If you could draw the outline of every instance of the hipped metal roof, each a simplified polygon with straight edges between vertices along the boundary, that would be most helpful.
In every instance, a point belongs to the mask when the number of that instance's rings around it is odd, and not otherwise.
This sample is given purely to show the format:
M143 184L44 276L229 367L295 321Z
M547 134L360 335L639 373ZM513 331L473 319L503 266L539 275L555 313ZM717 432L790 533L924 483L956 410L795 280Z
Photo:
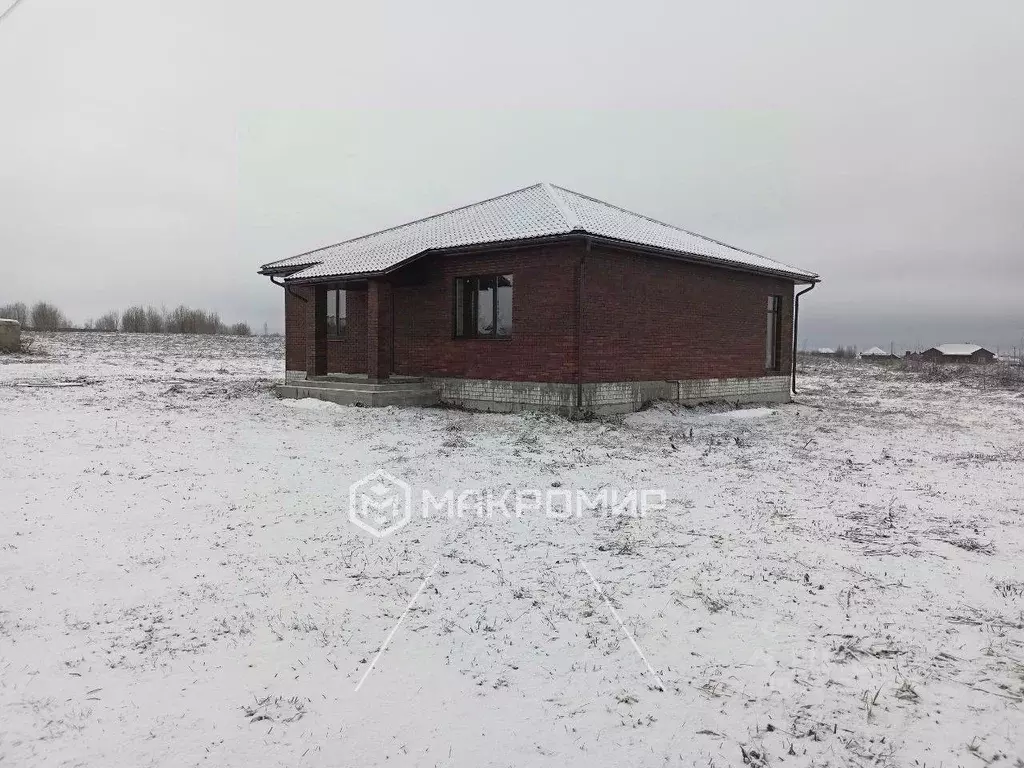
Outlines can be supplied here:
M738 269L782 276L798 282L815 282L819 275L720 242L551 184L540 183L501 196L392 228L263 265L260 271L266 274L283 274L288 282L375 275L385 273L427 252L477 245L519 241L572 234L587 235Z

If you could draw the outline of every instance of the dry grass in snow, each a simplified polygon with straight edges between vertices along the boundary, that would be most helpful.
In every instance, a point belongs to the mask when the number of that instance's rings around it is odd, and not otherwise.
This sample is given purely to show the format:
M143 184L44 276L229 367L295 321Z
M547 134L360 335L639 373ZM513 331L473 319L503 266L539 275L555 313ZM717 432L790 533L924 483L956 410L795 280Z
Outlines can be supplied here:
M364 409L275 400L267 384L283 375L279 339L55 334L40 336L31 355L0 358L3 514L0 527L0 765L222 765L883 766L1024 765L1024 399L1021 392L862 364L809 363L795 405L734 411L656 407L620 420L574 422L541 415L486 415L434 409ZM348 483L378 468L428 489L665 488L668 508L639 519L596 508L577 518L417 518L390 538L375 540L347 521ZM404 612L404 619L370 673L366 670ZM620 615L651 671L614 615Z

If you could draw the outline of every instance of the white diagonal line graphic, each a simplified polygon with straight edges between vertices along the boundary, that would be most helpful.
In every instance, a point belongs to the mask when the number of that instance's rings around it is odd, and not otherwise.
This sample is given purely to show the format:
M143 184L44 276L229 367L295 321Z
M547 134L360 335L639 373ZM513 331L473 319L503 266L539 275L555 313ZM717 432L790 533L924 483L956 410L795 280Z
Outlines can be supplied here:
M579 561L579 563L590 578L596 590L603 598L617 622L638 654L657 683L658 689L664 692L665 688L663 683L652 667L645 655L624 623L601 586L584 561Z
M438 559L421 583L404 611L390 632L357 685L354 691L358 692L367 678L403 621L424 589L440 562L440 559Z

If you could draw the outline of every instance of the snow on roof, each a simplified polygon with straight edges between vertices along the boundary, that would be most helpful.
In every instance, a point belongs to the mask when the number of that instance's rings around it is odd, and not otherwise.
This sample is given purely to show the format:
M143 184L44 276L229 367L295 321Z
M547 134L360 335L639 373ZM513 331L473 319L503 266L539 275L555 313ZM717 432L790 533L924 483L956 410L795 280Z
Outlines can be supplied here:
M956 356L968 356L979 350L983 349L980 345L968 343L946 343L935 348L943 355Z
M551 184L542 183L464 207L264 265L262 270L275 271L293 268L302 269L286 276L286 280L374 274L387 271L426 251L430 250L568 234L574 232L612 239L757 271L774 273L805 281L817 280L818 275L646 217Z
M879 347L875 346L862 353L862 356L887 356L890 354Z
M831 348L826 347L822 347L816 351L820 354L834 354L835 350Z

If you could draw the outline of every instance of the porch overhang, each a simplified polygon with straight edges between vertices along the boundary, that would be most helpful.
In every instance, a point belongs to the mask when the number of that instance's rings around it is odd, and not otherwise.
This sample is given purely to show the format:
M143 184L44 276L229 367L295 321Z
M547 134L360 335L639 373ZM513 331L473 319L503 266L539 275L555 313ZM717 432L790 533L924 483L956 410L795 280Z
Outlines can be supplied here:
M779 278L798 284L816 284L821 278L815 274L774 269L738 263L701 254L690 254L603 236L593 235L581 230L574 232L550 236L483 243L454 247L427 249L382 270L332 274L301 278L291 277L320 262L275 267L273 263L265 265L257 272L262 275L282 277L286 283L294 285L314 285L322 283L343 283L353 281L362 281L392 275L413 263L432 256L465 254L530 249L549 244L563 244L569 242L589 243L657 258L666 258L686 263L707 266L745 273Z

